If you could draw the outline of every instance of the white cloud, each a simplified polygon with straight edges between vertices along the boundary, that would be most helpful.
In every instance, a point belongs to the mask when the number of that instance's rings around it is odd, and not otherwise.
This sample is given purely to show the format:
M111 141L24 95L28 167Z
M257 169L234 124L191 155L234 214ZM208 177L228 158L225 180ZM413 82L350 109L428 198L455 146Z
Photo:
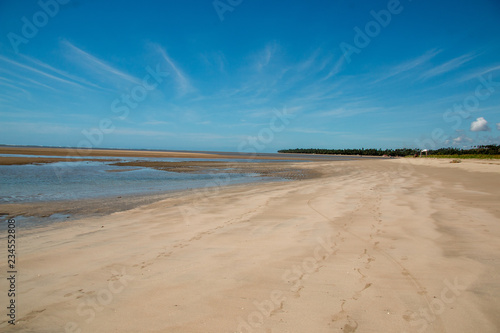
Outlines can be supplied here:
M471 123L470 130L475 132L480 131L489 131L490 129L489 125L488 127L488 122L482 117L480 117Z
M496 126L499 131L500 129L500 123L497 123Z
M472 139L468 137L464 134L460 134L459 136L453 139L453 144L457 145L461 144L472 143L473 141Z

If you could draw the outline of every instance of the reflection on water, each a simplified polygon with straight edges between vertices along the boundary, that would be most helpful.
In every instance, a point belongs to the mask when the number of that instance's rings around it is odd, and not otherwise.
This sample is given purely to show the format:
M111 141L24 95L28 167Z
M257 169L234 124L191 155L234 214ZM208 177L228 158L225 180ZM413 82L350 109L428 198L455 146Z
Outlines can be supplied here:
M205 174L177 173L145 168L109 165L113 162L87 161L76 161L74 162L61 162L37 165L10 165L0 166L0 203L6 203L63 200L74 200L78 199L164 192L211 186L264 181L272 180L255 174L219 174L215 175ZM161 160L176 161L187 160L170 158ZM122 160L131 160L128 158L118 158Z

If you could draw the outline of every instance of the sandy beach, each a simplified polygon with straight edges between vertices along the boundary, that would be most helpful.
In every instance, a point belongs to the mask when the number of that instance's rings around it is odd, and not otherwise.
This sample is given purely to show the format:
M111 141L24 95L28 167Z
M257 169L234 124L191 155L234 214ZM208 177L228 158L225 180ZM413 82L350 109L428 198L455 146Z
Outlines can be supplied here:
M17 228L16 326L7 325L7 315L0 319L0 329L9 332L316 332L500 332L500 206L500 164L493 161L468 161L453 163L445 159L375 159L369 160L300 163L300 168L309 170L317 176L286 182L239 185L191 191L123 211L30 229ZM1 252L0 270L7 272L6 250ZM9 280L1 278L0 290L7 290ZM1 243L6 244L6 233L2 233ZM3 312L7 302L4 294Z

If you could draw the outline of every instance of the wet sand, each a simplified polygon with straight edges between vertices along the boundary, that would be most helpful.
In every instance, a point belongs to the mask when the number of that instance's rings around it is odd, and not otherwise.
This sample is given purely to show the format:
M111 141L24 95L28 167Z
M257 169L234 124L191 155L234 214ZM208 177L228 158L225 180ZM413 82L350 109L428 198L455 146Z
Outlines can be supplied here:
M65 156L90 157L94 156L117 157L141 157L174 158L192 158L215 159L227 159L234 158L251 160L256 159L285 160L283 159L290 159L283 154L283 157L277 156L269 156L265 154L242 154L220 153L215 152L211 153L186 152L166 151L125 150L113 149L87 149L40 147L12 147L0 146L0 154L40 155L53 156ZM303 154L295 154L297 160L307 160L311 159L311 155Z
M134 208L148 203L152 203L166 198L185 195L195 191L200 191L204 189L194 189L181 191L167 191L163 193L158 193L135 195L125 195L103 198L92 198L75 201L65 200L61 201L0 203L0 217L9 218L21 215L25 217L48 217L55 214L69 215L73 218L79 218L88 215L98 217L115 212ZM208 174L214 175L208 186L217 186L226 185L226 177L230 177L230 174L253 173L263 177L268 177L276 179L295 180L315 178L320 176L319 171L304 167L305 163L276 162L260 163L249 161L245 162L200 161L174 162L145 161L138 160L130 162L115 162L110 165L149 168L172 172ZM67 159L26 157L0 157L0 165L48 163L65 161ZM121 172L135 170L131 168L126 170L107 170L107 172ZM100 159L94 161L115 161L107 159Z
M194 173L207 173L211 174L224 173L255 173L261 176L276 177L286 179L305 179L318 177L321 173L317 170L313 170L310 168L305 168L303 163L279 162L255 163L257 162L230 162L208 161L169 162L134 161L132 162L119 162L111 164L118 166L132 166L147 167L171 172Z
M103 159L81 158L70 158L72 159L64 158L42 157L21 157L13 156L15 157L6 156L0 156L0 165L15 165L38 164L43 164L61 162L65 162L72 161L76 162L81 161L98 161L102 162L109 161L115 161L112 159Z
M15 329L7 325L5 315L0 327L7 332L78 332L286 332L498 332L500 328L500 210L500 164L471 161L454 164L447 160L399 159L302 163L301 167L318 176L288 182L240 185L187 192L152 203L94 218L90 217L30 230L19 229L18 236L17 324ZM6 251L1 251L0 270L6 271ZM1 279L0 290L7 290L7 280Z
M223 158L221 155L200 153L182 152L169 152L155 151L133 150L94 149L59 148L45 147L0 147L0 154L10 154L33 155L62 156L79 156L83 157L96 156L119 157L160 157L167 158L171 157L182 158Z

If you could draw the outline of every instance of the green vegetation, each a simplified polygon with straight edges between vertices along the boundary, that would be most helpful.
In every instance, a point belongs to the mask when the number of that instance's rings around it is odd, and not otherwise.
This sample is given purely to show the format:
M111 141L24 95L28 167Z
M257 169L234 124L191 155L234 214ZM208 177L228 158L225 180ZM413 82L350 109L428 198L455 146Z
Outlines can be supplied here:
M399 156L399 157L420 155L420 149L414 149L405 148L397 149L354 149L316 149L312 148L308 149L299 148L295 149L278 150L279 153L292 153L315 154L355 155L364 156ZM428 157L455 158L491 158L497 159L500 155L500 145L486 145L482 146L479 146L468 149L462 149L450 147L448 148L442 148L428 151Z
M388 149L384 150L378 149L333 149L302 149L296 148L298 149L279 150L278 153L292 153L315 154L325 154L348 155L376 156L381 156L385 155L392 156L405 156L414 155L415 153L419 153L419 150L413 149Z
M424 156L424 155L421 157L432 158L451 158L470 159L500 159L500 155L496 155L476 154L463 154L461 155L456 154L452 155L432 155Z

